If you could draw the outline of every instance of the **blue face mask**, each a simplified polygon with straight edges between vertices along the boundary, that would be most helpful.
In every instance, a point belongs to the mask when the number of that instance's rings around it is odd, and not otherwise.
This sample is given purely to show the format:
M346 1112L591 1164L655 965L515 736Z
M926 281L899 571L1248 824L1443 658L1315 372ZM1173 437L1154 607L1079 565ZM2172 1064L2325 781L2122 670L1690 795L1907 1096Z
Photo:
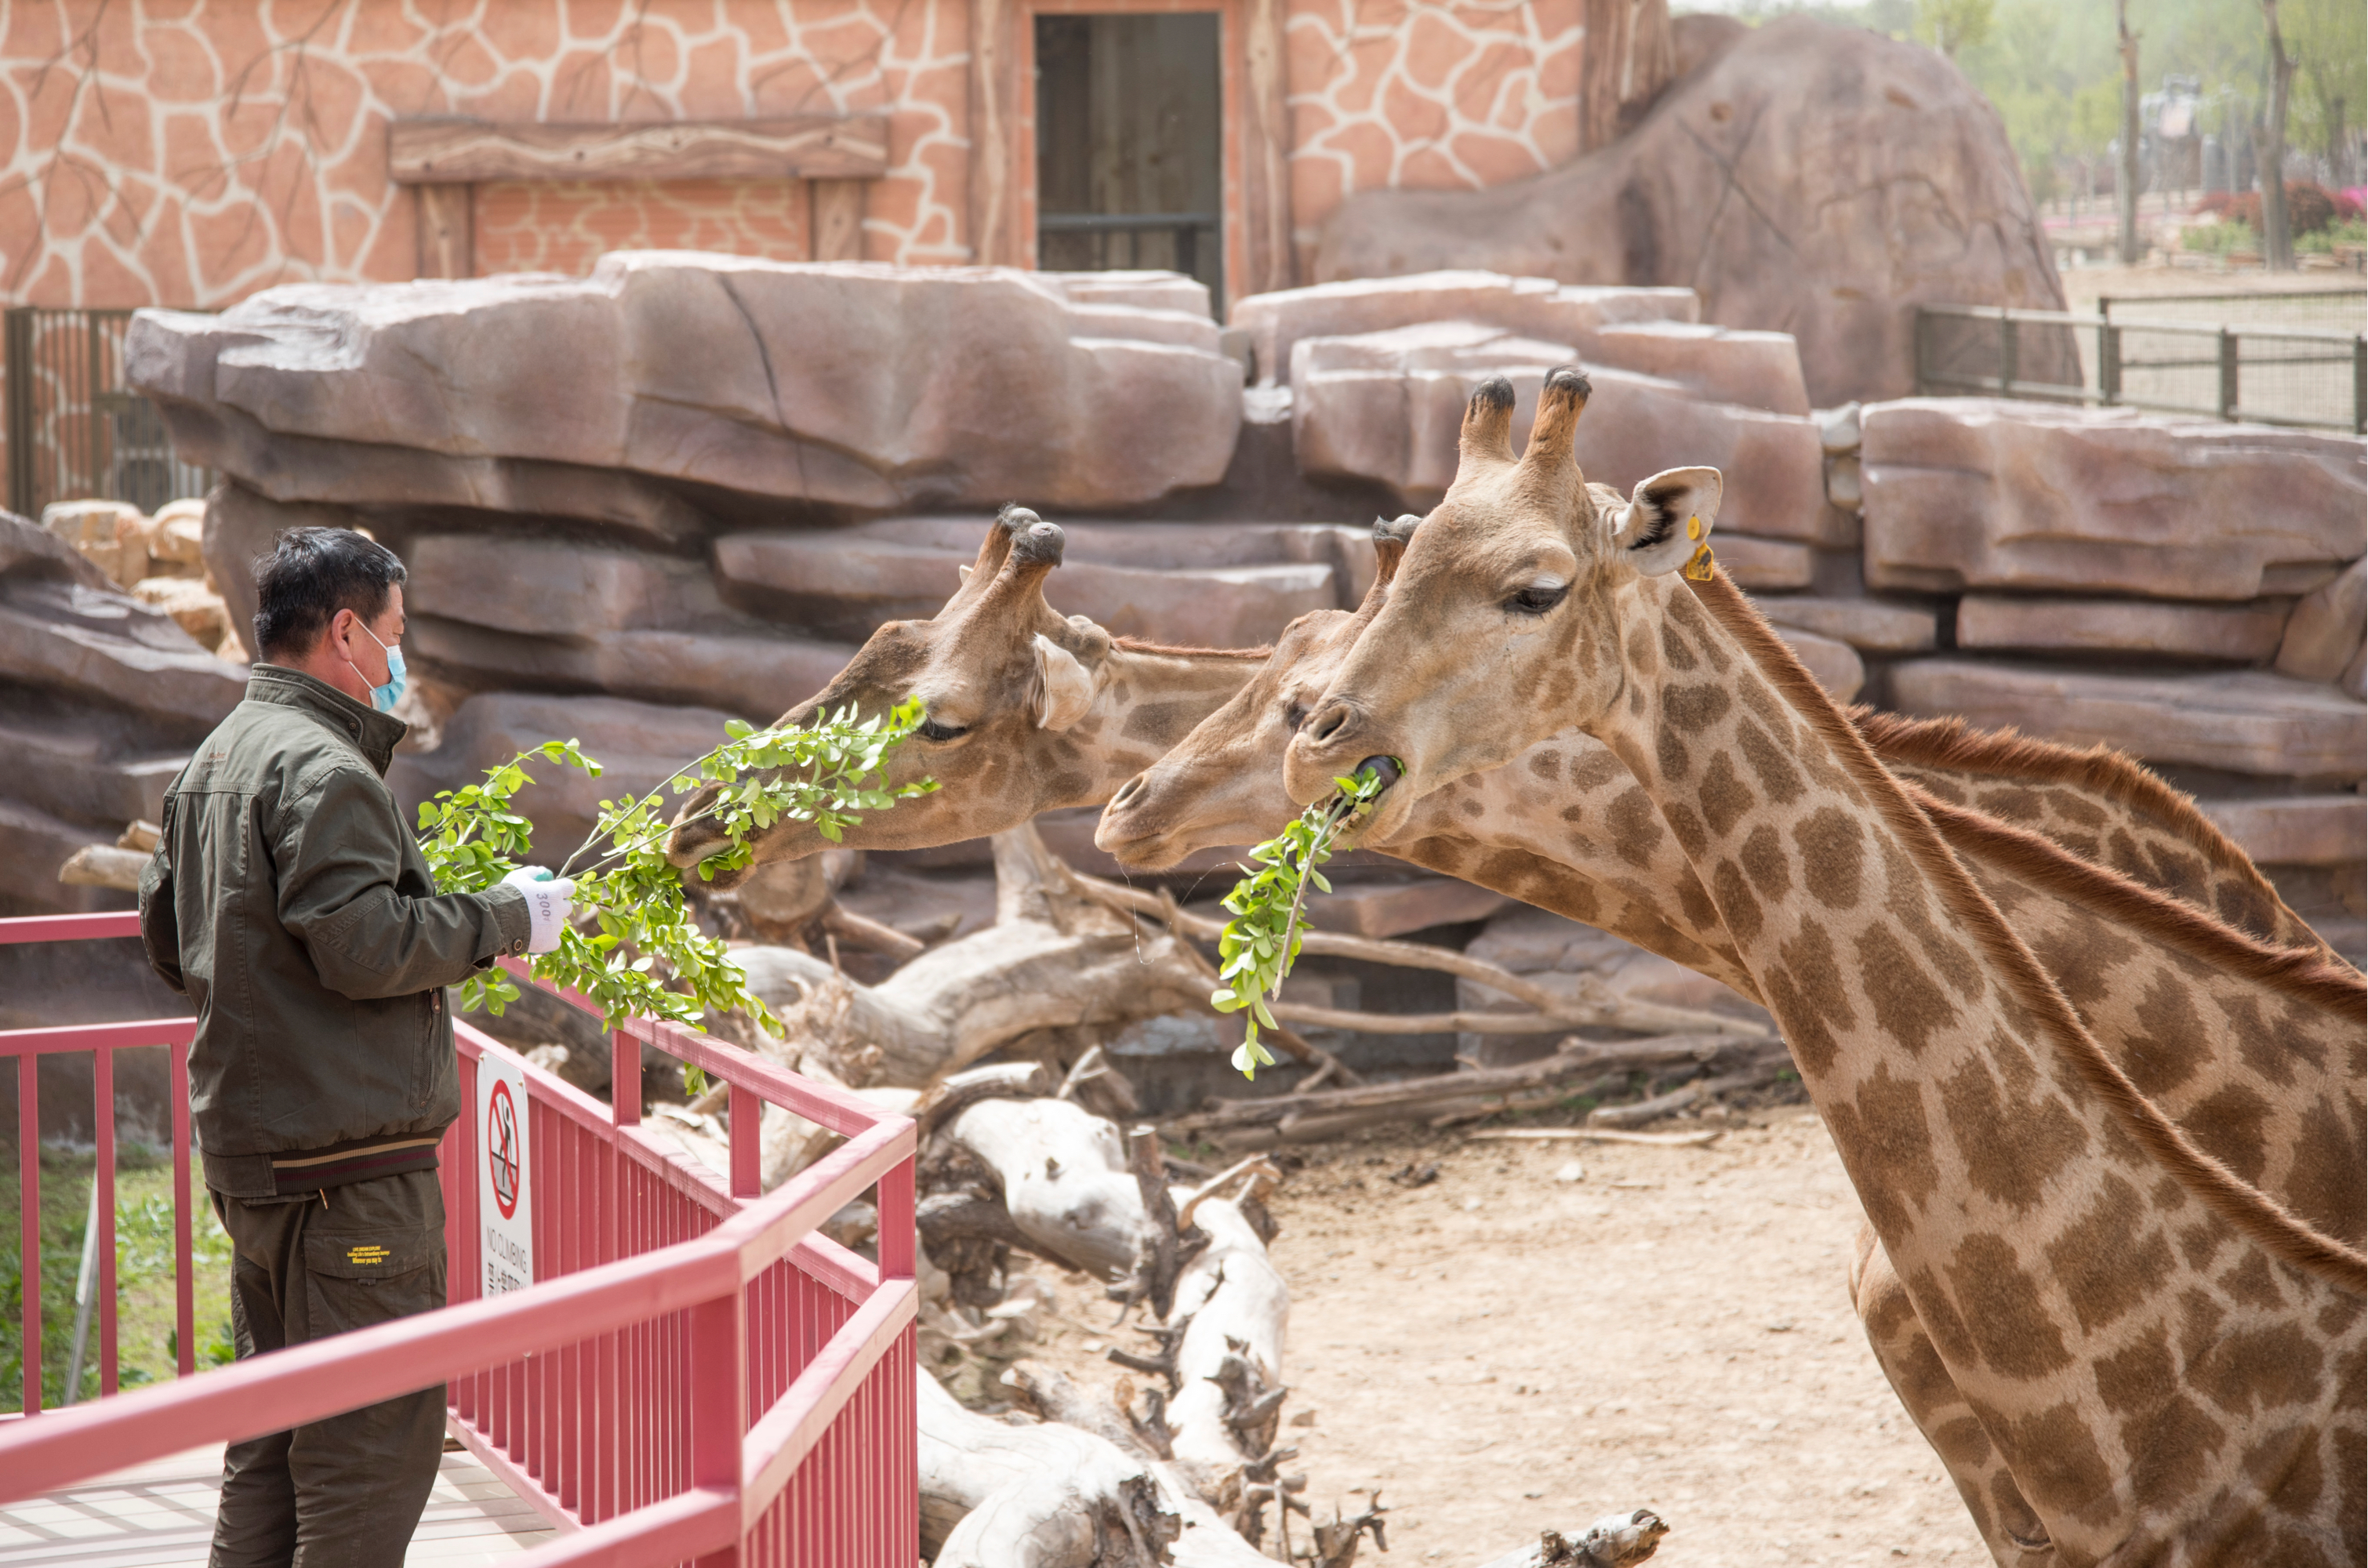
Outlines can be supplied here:
M389 678L384 684L371 687L370 698L373 708L379 712L391 712L402 698L406 685L406 675L403 653L399 644L391 647L379 639L357 618L355 624L382 648L388 658Z

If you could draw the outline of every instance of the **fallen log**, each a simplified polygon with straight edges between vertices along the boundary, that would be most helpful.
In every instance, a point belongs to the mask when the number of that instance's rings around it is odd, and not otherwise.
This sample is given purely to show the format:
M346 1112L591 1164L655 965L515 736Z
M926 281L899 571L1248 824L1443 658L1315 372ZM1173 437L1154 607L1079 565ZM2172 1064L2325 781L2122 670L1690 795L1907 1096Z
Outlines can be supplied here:
M1668 1147L1706 1147L1725 1137L1724 1128L1684 1133L1641 1133L1589 1126L1574 1128L1512 1128L1483 1130L1468 1134L1474 1141L1539 1142L1577 1141Z
M63 884L108 888L124 891L137 891L142 874L153 855L136 850L93 844L75 849L60 869L57 880Z
M1061 880L1066 870L1043 847L1030 826L995 835L999 914L996 925L922 953L875 988L851 983L829 960L787 947L749 947L734 952L753 990L789 1025L788 1049L796 1056L819 1059L836 1077L852 1085L884 1085L921 1087L1036 1029L1115 1025L1205 1006L1208 989L1195 955L1186 957L1176 937L1140 937L1130 924L1092 901L1070 893Z
M1180 1530L1180 1519L1160 1505L1158 1483L1144 1464L1093 1434L1053 1423L1013 1426L967 1411L926 1373L916 1378L922 1553L942 1568L1159 1568Z
M1109 1280L1133 1273L1141 1252L1150 1244L1148 1222L1128 1155L1115 1125L1067 1100L989 1098L970 1105L944 1122L944 1136L973 1154L996 1176L1010 1220L1034 1250L1064 1265Z
M1180 1136L1207 1137L1233 1147L1249 1148L1251 1134L1269 1134L1281 1142L1307 1141L1359 1127L1472 1112L1493 1103L1497 1109L1515 1109L1553 1103L1565 1086L1585 1078L1689 1063L1755 1071L1790 1062L1780 1040L1743 1040L1723 1036L1675 1036L1615 1042L1566 1041L1555 1054L1527 1063L1340 1089L1218 1102L1210 1108L1174 1119L1172 1127Z
M1491 1561L1483 1568L1632 1568L1653 1556L1669 1527L1651 1510L1640 1508L1602 1517L1574 1538L1554 1530L1543 1531L1539 1542Z

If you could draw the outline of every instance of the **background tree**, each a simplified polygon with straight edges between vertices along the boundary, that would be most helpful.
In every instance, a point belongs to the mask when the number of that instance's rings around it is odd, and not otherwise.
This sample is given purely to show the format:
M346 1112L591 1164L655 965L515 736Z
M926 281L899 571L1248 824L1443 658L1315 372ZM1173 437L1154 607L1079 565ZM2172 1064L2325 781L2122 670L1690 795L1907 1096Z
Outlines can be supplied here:
M2266 41L2270 68L2270 99L2268 111L2257 133L2257 159L2263 215L2263 254L2271 271L2292 271L2294 263L2283 175L2289 96L2297 61L2284 48L2279 19L2279 0L2260 0L2266 28Z
M2321 149L2334 184L2340 187L2358 184L2361 178L2351 127L2360 107L2363 75L2368 74L2368 10L2356 0L2284 0L2282 16L2298 63L2297 90L2290 106L2290 129L2298 142Z
M2119 256L2123 265L2134 265L2143 257L2137 235L2137 206L2139 192L2139 37L2128 26L2128 0L2116 0L2116 26L2123 82L2123 94L2117 183L2120 218Z
M1962 48L1982 45L1990 35L1994 16L1994 0L1916 0L1915 27L1918 36L1953 61Z

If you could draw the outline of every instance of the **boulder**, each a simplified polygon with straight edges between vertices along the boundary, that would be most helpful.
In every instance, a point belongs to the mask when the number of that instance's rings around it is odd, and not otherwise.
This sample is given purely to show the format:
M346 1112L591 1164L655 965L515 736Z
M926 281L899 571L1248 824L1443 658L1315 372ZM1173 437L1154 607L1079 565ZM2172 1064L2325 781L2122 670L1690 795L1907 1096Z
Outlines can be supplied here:
M1568 346L1565 359L1668 380L1708 400L1790 415L1809 413L1796 346L1786 333L1740 331L1699 324L1691 290L1572 287L1541 278L1517 278L1485 272L1450 272L1329 284L1253 296L1236 302L1231 319L1250 335L1262 381L1296 383L1291 369L1297 343L1312 337L1349 336L1452 323L1493 328L1512 336Z
M1773 628L1835 702L1847 704L1854 699L1865 683L1865 667L1858 653L1848 642L1795 627L1777 623Z
M1453 480L1462 415L1474 390L1491 376L1507 375L1516 389L1515 427L1523 445L1544 374L1580 357L1573 347L1469 323L1449 322L1342 336L1299 338L1293 348L1291 372L1295 439L1302 470L1312 476L1376 480L1392 487L1410 508L1428 509ZM1672 379L1589 364L1592 395L1575 438L1574 455L1588 479L1623 490L1661 470L1700 463L1719 467L1727 481L1721 522L1729 529L1790 538L1812 531L1826 506L1822 457L1816 430L1804 413L1788 415L1711 400Z
M859 263L791 264L678 252L613 252L585 279L541 275L366 286L296 284L262 291L218 316L143 312L126 338L127 379L159 404L181 457L244 477L266 457L214 412L226 409L275 438L373 444L455 459L535 462L608 470L756 496L886 510L928 499L989 506L1009 499L1071 507L1135 505L1224 477L1240 416L1241 371L1206 314L1127 302L1127 292L1007 268L910 268ZM430 496L402 486L406 452L372 502L426 504Z
M1753 602L1766 619L1781 628L1793 628L1836 639L1862 651L1890 653L1927 652L1936 645L1937 617L1930 610L1865 598L1840 598L1806 596L1782 596L1758 598Z
M206 504L203 498L185 498L168 503L154 515L151 551L152 561L202 571L204 566L202 545Z
M1956 642L1960 648L2063 652L2084 651L2146 653L2180 658L2214 659L2251 665L2265 660L2277 649L2288 619L2283 601L2238 606L2197 605L2138 600L1968 594L1958 602Z
M1723 526L1713 539L1717 567L1748 592L1777 591L1809 587L1816 578L1816 556L1806 545L1755 538L1728 532Z
M1667 90L1631 133L1556 170L1480 191L1372 190L1351 195L1326 225L1314 267L1319 282L1472 267L1587 284L1690 285L1701 294L1702 320L1797 336L1808 394L1819 406L1914 391L1914 305L1930 301L2063 310L2062 286L1998 115L1951 62L1931 49L1796 15L1736 33L1723 52ZM2069 340L2023 344L2023 373L2075 379Z
M1064 519L1064 562L1045 583L1046 600L1064 614L1083 614L1116 634L1187 646L1245 647L1270 642L1291 620L1312 609L1355 607L1373 577L1374 557L1368 529L1327 525L1129 523ZM848 530L728 534L713 547L714 572L727 597L744 608L856 642L888 619L934 617L959 583L957 567L970 565L990 520L982 516L888 518Z
M113 835L92 826L72 823L10 799L0 798L0 915L16 915L91 913L133 908L136 901L131 893L108 888L60 882L58 872L77 851L108 843Z
M821 642L779 631L728 628L717 632L651 629L606 630L567 638L512 633L416 611L410 615L404 643L423 670L476 693L523 686L721 710L755 723L768 722L827 685L854 654L853 645Z
M2322 685L2257 672L2181 675L2104 673L2082 669L1936 658L1898 664L1890 675L1893 706L1914 716L1960 715L1977 728L2014 727L2035 736L2076 745L2104 743L2152 762L2192 765L2243 774L2355 780L2368 773L2368 706Z
M2280 673L2308 680L2335 681L2359 661L2364 639L2368 639L2368 560L2355 561L2340 577L2305 597L2295 605L2277 643L2274 666Z
M135 505L109 500L76 500L51 504L43 508L40 527L67 543L96 566L116 585L126 589L148 574L152 522Z
M145 578L132 586L131 597L165 612L199 644L211 652L219 649L231 630L223 599L199 578L165 576Z
M727 713L710 708L656 705L601 697L564 698L502 691L470 698L445 725L440 747L422 755L398 754L387 778L409 822L419 803L438 791L478 781L485 771L548 741L575 739L605 769L598 778L558 763L538 760L527 765L533 782L513 798L519 811L535 824L533 861L556 868L591 832L600 801L647 793L726 739Z
M2332 866L2361 862L2368 854L2368 805L2358 793L2198 801L2198 806L2259 864Z
M2368 442L2357 437L2106 409L1980 399L1907 399L1864 411L1865 574L1870 586L1941 592L1992 586L2230 601L2317 589L2368 550Z
M72 701L96 701L149 717L164 734L191 740L218 722L243 696L247 671L205 651L164 612L115 592L14 576L0 578L0 683L45 687Z

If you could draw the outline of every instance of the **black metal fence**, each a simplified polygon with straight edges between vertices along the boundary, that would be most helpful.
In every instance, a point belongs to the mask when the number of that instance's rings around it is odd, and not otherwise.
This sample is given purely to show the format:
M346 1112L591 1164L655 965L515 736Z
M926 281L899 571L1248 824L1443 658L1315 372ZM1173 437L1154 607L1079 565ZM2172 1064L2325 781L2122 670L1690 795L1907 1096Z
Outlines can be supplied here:
M9 510L37 518L44 506L56 501L100 498L129 502L150 513L175 498L203 495L211 483L211 472L177 460L155 406L124 385L122 348L132 311L13 307L0 316L0 407L5 407L6 505Z
M2165 319L2158 305L2195 311L2203 301L2101 301L2098 315L1965 306L1919 306L1915 334L1918 389L1923 394L1972 394L2101 405L2368 434L2368 335L2274 324ZM2144 317L2112 314L2115 307L2145 311ZM2248 306L2264 303L2260 296L2242 296Z

